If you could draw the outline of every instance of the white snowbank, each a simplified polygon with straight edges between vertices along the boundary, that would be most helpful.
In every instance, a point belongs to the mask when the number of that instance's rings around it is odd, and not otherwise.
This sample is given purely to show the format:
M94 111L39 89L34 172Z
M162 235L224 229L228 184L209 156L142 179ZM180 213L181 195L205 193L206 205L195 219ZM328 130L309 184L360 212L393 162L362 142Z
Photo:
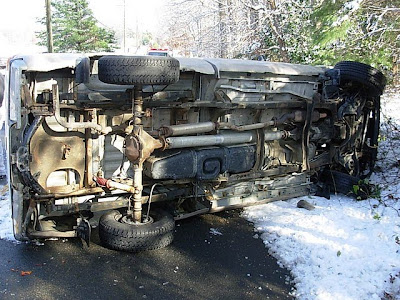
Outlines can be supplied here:
M14 240L12 225L11 212L11 203L9 199L8 186L6 185L0 185L0 239ZM4 138L4 127L0 131L0 176L6 176L5 161Z
M390 275L395 276L400 270L400 246L396 242L396 237L400 237L400 217L394 209L384 207L375 200L358 202L345 196L332 196L330 200L318 197L305 197L291 200L286 202L281 201L245 209L243 216L254 223L256 231L260 232L269 253L278 259L279 263L290 270L294 278L294 282L297 290L295 294L298 299L381 299L383 291L392 292L392 289L388 283ZM297 208L296 204L301 199L305 199L316 206L315 210L310 211Z
M382 122L377 167L378 171L371 176L371 181L380 185L382 189L378 198L358 202L351 198L343 196L332 196L330 200L318 197L305 197L246 208L243 213L244 217L254 223L255 231L259 232L270 254L277 258L281 266L288 268L293 276L296 289L294 295L299 299L400 299L400 165L400 100L399 90L386 93L382 100ZM316 209L311 211L297 208L296 203L303 198L316 206Z
M6 186L0 186L0 239L14 240L12 225L11 210L11 202L9 201L7 184Z

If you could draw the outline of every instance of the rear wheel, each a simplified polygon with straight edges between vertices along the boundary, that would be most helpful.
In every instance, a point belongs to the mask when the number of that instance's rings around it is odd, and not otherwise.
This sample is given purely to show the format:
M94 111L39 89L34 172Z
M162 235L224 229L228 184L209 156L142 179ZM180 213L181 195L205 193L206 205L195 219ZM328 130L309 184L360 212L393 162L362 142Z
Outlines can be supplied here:
M159 249L167 246L172 242L175 225L173 217L165 211L156 211L151 213L150 218L142 223L136 224L132 222L127 218L126 213L122 213L116 210L114 210L104 214L100 219L99 224L99 234L102 244L108 248L116 250L135 252Z
M325 169L321 175L321 181L325 183L330 187L330 191L341 193L345 195L356 197L358 199L366 199L369 194L370 187L366 184L358 177L343 173L338 171Z

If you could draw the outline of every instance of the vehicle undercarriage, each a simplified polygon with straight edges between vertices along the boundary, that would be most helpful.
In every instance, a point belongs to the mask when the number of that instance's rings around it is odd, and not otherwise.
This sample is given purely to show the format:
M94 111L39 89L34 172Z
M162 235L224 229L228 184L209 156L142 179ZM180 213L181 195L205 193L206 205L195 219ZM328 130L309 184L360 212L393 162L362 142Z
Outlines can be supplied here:
M9 158L10 197L12 202L15 237L20 240L56 237L80 237L89 243L91 226L90 220L96 212L105 211L99 222L99 237L105 246L116 250L137 251L161 248L172 242L174 221L200 214L296 197L309 194L314 184L330 187L342 192L351 192L351 185L372 172L376 155L379 130L380 98L386 81L383 74L370 66L355 62L342 62L331 68L253 61L136 56L87 56L49 55L19 57L10 61L6 82L6 100L9 114L6 126Z

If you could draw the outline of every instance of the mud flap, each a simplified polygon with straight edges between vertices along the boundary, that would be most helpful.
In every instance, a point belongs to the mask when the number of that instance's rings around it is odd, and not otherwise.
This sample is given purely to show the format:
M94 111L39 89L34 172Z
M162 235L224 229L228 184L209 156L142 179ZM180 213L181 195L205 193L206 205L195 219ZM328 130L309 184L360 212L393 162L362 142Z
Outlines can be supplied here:
M88 247L90 246L91 232L91 227L89 221L85 219L81 219L81 220L76 230L77 232L77 237L81 238L84 242L85 241Z

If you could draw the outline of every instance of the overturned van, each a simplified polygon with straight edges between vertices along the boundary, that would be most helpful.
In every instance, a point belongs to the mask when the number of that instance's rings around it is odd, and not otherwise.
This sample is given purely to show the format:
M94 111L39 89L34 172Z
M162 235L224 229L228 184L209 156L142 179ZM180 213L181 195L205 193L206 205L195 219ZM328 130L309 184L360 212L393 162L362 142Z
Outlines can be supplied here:
M172 243L175 221L195 215L307 195L313 185L322 183L333 187L350 188L354 181L369 175L373 168L376 155L379 130L380 98L385 85L385 78L381 72L363 63L344 61L331 68L272 62L215 59L194 59L151 56L140 56L57 54L43 54L16 57L9 61L6 77L5 104L7 109L6 132L8 155L8 173L15 238L19 240L40 239L55 237L80 237L89 243L92 215L104 212L99 221L99 237L105 246L116 250L139 251L160 248Z

